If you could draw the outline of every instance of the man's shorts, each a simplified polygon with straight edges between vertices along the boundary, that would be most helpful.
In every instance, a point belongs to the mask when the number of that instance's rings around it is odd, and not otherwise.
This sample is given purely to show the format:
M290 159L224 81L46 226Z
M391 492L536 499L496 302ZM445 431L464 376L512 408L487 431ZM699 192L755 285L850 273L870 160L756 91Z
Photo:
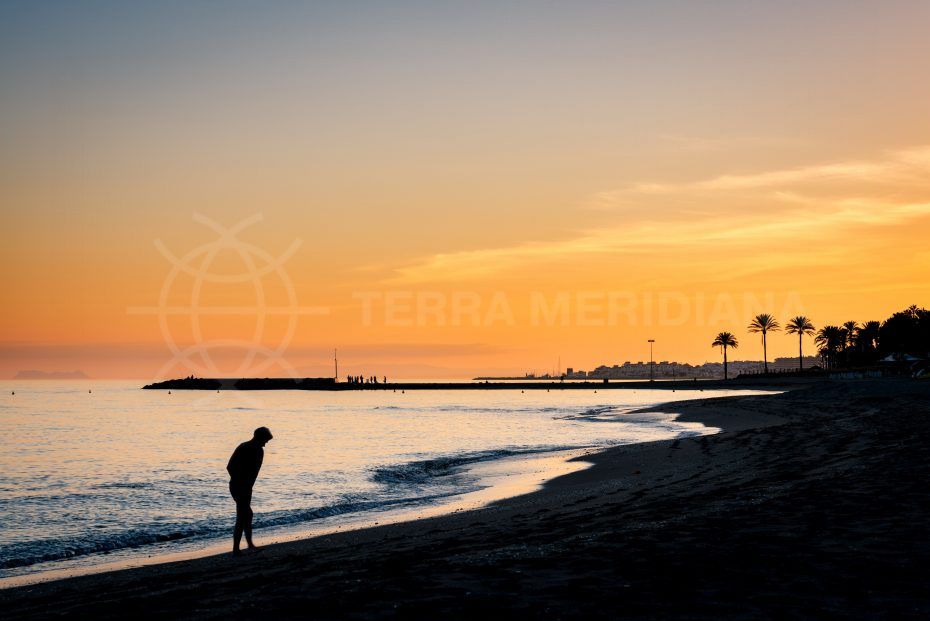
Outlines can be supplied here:
M252 490L251 486L246 485L231 481L230 480L229 487L230 493L237 504L241 503L250 504L252 495Z

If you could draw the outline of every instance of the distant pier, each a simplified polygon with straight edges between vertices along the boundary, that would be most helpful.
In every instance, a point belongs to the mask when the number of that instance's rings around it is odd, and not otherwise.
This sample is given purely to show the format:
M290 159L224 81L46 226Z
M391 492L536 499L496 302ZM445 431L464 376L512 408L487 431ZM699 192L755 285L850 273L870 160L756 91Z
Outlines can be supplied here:
M759 377L724 380L650 380L632 381L623 380L545 381L538 380L520 381L418 382L357 383L337 382L332 378L224 378L220 379L192 378L176 379L150 384L142 388L150 390L289 390L326 391L380 391L449 390L619 390L639 389L682 390L793 386L810 383L816 379Z

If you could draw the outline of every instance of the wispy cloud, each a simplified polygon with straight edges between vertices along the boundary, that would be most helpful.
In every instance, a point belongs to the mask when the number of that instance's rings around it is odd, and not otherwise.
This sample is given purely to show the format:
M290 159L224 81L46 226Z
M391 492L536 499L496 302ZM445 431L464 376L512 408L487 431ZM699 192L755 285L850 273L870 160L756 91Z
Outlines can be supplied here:
M709 152L729 150L741 148L755 148L766 147L770 148L787 147L796 147L807 142L800 138L756 135L716 136L707 136L680 134L663 134L658 137L663 144L679 151L692 152Z
M509 270L558 258L566 261L586 255L608 254L617 256L708 247L751 253L762 245L776 246L786 241L813 240L849 227L893 225L930 215L930 146L889 153L885 158L871 161L850 161L744 174L725 174L686 184L643 183L594 195L591 202L603 209L611 206L636 204L644 214L623 224L589 230L567 239L525 242L511 246L431 255L396 269L388 281L392 284L459 281L486 277ZM662 214L664 205L672 201L694 204L687 217L661 218L649 214ZM726 202L749 205L755 209L719 208Z
M724 174L695 182L674 184L651 182L642 182L594 194L587 203L590 208L601 209L626 206L647 196L676 195L684 194L699 196L714 192L789 188L801 185L840 182L858 185L871 185L930 188L930 145L915 148L890 152L883 158L875 160L832 162L792 168L737 174Z

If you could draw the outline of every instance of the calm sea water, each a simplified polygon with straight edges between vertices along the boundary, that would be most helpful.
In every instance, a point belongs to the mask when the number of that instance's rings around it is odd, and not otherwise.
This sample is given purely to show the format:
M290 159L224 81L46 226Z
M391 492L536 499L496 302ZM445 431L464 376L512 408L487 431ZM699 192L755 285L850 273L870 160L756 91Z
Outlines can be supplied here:
M258 537L265 532L401 507L430 505L482 487L487 482L470 472L468 465L511 456L586 447L596 447L708 433L701 425L675 422L669 414L631 414L634 409L676 400L750 392L629 390L593 391L438 391L333 393L292 391L250 392L142 391L138 382L32 382L0 382L0 415L5 437L0 447L0 578L98 561L117 555L146 555L228 537L234 519L225 466L231 451L259 425L269 426L276 437L268 446L253 502Z

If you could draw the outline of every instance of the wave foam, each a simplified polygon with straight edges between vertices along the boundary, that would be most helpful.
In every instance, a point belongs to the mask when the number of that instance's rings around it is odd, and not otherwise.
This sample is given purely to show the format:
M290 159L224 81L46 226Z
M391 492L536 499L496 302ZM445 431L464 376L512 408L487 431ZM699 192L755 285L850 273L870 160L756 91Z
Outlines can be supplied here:
M408 462L401 464L376 468L373 472L372 481L388 485L407 484L421 484L437 478L447 476L470 464L515 456L555 452L583 448L585 446L546 446L542 447L527 447L480 451L436 457Z

